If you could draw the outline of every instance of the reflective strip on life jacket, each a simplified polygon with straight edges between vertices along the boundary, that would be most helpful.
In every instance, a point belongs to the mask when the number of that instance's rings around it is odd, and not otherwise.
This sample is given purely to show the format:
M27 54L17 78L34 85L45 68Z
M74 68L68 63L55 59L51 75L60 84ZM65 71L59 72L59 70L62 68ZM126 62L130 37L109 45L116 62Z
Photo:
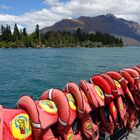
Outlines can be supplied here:
M112 90L113 93L114 91L114 93L119 91L117 90Z
M59 118L58 120L61 125L66 126L67 126L67 123L63 121Z
M113 95L104 93L105 96L108 97L112 98Z
M65 87L67 92L69 92L68 83L67 83Z
M52 93L53 89L50 89L48 95L50 97L48 97L51 101L52 99Z
M77 108L77 109L79 113L84 114L84 111L80 110Z
M123 76L122 78L117 81L120 83L125 80Z
M92 81L92 76L89 80L90 83L93 84L94 84L93 79Z
M39 128L41 128L41 124L40 123L36 123L32 122L33 127L41 129Z
M139 76L137 77L132 78L135 80L139 80L140 78Z

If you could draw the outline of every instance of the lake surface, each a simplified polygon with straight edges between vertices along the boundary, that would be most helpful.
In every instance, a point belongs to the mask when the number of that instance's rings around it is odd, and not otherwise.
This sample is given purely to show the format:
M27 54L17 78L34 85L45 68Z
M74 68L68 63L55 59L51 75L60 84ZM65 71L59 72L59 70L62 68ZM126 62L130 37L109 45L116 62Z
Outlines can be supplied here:
M72 49L70 48L54 49L50 48L46 49L0 49L0 103L5 107L15 107L18 100L22 95L31 95L34 99L38 99L43 91L50 88L62 88L67 82L72 81L78 82L80 79L84 79L88 80L91 75L104 72L110 70L119 70L124 67L134 66L132 65L140 64L140 47L127 47L123 48L76 48Z

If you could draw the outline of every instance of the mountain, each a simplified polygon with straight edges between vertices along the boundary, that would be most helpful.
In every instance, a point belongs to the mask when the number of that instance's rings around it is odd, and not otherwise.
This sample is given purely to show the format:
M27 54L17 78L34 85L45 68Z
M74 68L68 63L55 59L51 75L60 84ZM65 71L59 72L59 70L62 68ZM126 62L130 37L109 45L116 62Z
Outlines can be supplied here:
M137 23L133 21L129 21L122 18L118 18L115 16L111 14L106 14L108 15L101 15L94 17L90 17L82 16L78 18L72 19L64 19L60 21L49 27L44 27L46 28L41 29L41 33L45 33L49 31L66 31L73 32L78 28L79 28L84 32L91 33L89 32L94 32L98 31L103 33L107 33L111 34L115 36L122 37L124 44L129 45L140 45L140 25Z

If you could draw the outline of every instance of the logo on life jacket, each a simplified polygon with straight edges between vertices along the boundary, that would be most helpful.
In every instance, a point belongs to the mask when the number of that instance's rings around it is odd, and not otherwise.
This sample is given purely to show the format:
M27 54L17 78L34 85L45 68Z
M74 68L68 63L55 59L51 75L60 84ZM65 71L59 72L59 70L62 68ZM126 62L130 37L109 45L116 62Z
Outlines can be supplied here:
M104 95L103 92L99 86L95 86L95 90L100 98L103 99L106 97Z
M69 92L66 96L68 100L70 108L75 111L76 111L76 107L74 98L73 97Z
M114 81L115 85L120 88L121 86L119 82L115 80Z
M123 110L124 106L123 107L123 103L121 103L119 108L121 109L119 110Z
M116 108L114 104L112 107L112 111L115 112L116 112Z
M66 139L67 140L72 140L74 136L74 134L73 133L69 133Z
M87 129L85 130L90 130L92 127L92 123L87 123L85 127Z
M30 119L28 115L26 114L20 113L22 114L19 114L16 116L14 118L10 123L10 129L12 134L14 138L15 139L19 140L23 139L27 139L30 135L31 137L32 131L30 121Z
M58 111L56 106L54 102L50 100L39 100L37 104L38 104L40 108L42 108L45 112L50 114L51 115L55 115Z

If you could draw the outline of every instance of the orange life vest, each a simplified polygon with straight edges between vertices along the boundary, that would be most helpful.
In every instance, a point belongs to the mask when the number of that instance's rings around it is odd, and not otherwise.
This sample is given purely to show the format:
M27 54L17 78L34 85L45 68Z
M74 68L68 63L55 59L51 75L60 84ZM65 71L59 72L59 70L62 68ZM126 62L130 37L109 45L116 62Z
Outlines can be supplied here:
M78 140L82 139L81 135L79 134L74 134L74 133L71 128L74 121L76 117L76 109L75 102L72 96L68 93L64 93L64 92L57 89L51 89L46 91L41 95L40 99L42 100L43 99L48 99L54 101L54 102L56 105L58 109L58 125L57 130L60 135L65 139L67 140L69 137L73 140L80 139Z
M126 87L127 82L118 72L114 71L110 71L106 73L108 74L106 75L108 75L113 79L117 89L118 93L118 96L116 93L116 106L118 111L119 117L119 123L121 127L126 127L128 118L127 114L127 110L125 100L124 91L126 91L127 87L127 85Z
M80 127L86 139L91 140L91 139L94 140L98 140L99 136L99 129L97 124L92 122L92 120L89 113L90 113L91 109L87 101L87 98L83 91L74 83L67 83L64 89L66 91L72 94L76 100L77 105L78 117L80 120L80 126L82 127Z
M83 90L88 98L89 101L93 108L93 110L98 110L99 115L100 113L101 119L101 126L102 124L101 128L102 130L111 134L113 133L114 126L113 123L112 119L109 113L109 116L106 116L106 113L104 107L105 109L105 99L102 89L98 86L94 84L89 83L84 80L81 80L80 82L80 86Z
M18 101L17 103L18 107L19 107L24 110L28 113L31 119L31 121L33 128L34 140L41 140L39 139L46 140L46 139L48 140L52 138L55 138L52 132L51 131L50 127L57 122L58 116L58 110L54 102L53 102L49 100L41 100L35 101L29 96L22 96Z
M23 139L26 140L33 140L34 138L32 130L32 126L30 117L29 116L24 110L18 109L6 109L1 106L0 107L0 140L16 140L14 139L19 140Z

